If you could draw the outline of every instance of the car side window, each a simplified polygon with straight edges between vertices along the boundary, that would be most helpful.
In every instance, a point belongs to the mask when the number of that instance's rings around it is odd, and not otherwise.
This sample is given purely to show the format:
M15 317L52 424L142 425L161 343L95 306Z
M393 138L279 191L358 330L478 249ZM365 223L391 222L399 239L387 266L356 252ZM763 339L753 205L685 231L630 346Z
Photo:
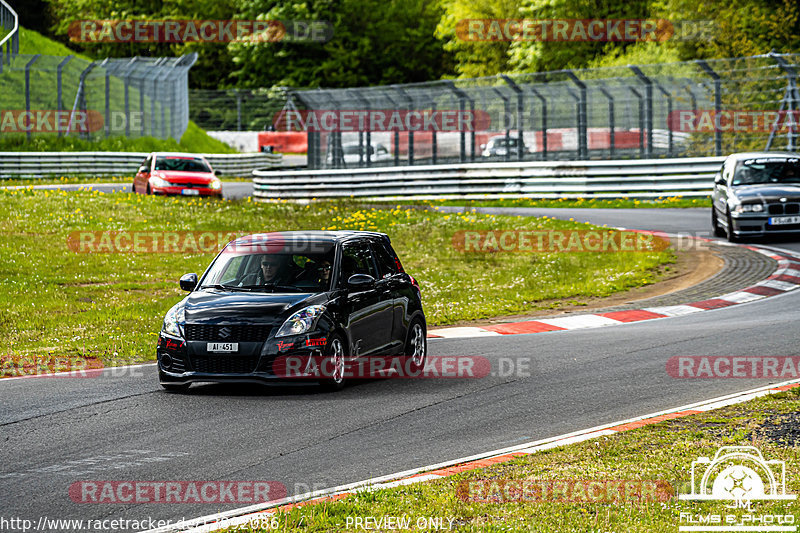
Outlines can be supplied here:
M378 279L378 275L369 245L365 242L361 242L347 245L342 249L342 275L340 279L340 285L345 286L349 277L355 274L366 274Z
M398 273L399 271L394 256L386 247L382 242L373 242L372 246L380 272L381 278L389 277Z
M153 157L149 157L144 160L144 161L141 166L144 167L144 172L145 172L149 173L151 168L152 158Z

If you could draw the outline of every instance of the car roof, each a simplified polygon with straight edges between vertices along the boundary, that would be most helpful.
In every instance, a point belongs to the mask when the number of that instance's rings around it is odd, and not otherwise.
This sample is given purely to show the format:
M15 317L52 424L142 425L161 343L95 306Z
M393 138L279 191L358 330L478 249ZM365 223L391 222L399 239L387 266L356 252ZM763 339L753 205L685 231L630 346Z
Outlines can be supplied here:
M800 157L800 154L794 152L782 151L763 151L761 152L744 152L731 154L727 157L738 161L746 159L775 157Z
M157 152L151 152L150 156L169 156L190 158L195 159L195 158L200 159L205 159L202 154L194 153L169 152L163 152L159 151Z
M358 238L369 237L377 238L390 242L388 235L377 232L348 230L340 230L336 231L296 231L274 232L261 233L253 234L238 238L228 245L243 246L257 246L272 243L301 244L313 242L316 243L336 243Z

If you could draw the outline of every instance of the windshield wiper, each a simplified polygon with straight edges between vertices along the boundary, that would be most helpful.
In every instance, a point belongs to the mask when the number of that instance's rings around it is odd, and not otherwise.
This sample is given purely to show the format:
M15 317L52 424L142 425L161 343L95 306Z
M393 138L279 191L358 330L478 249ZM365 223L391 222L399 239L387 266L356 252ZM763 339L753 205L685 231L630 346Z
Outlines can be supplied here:
M228 285L216 284L211 284L207 285L201 285L201 289L211 288L220 290L243 291L251 291L252 289L248 287L241 287Z

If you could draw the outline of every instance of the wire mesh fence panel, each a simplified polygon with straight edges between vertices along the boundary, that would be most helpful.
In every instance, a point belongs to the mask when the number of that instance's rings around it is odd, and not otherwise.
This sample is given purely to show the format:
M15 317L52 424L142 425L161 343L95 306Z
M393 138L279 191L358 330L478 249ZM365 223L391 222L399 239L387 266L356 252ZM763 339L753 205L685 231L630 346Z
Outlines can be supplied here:
M17 54L7 62L0 76L0 135L49 136L77 135L87 139L98 139L114 136L172 138L179 140L187 128L189 118L188 71L196 59L196 54L175 58L144 58L106 59L91 62L78 57Z
M310 168L353 168L392 165L437 164L455 162L512 162L516 161L716 156L737 151L775 149L798 150L800 107L797 79L800 54L770 54L752 57L510 75L364 88L289 90L282 122L271 124L276 130L307 133Z

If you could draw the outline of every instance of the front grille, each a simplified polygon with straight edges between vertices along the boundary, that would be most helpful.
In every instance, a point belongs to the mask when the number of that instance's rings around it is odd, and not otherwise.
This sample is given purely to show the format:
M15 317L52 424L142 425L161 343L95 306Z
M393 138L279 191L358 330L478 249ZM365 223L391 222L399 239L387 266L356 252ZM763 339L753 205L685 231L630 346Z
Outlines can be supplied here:
M215 325L193 324L185 324L185 331L186 339L190 341L245 342L262 342L266 340L272 327L268 325Z
M194 371L204 373L221 373L225 374L234 373L250 373L254 371L257 363L257 358L251 357L219 356L191 356L190 361Z
M788 214L786 215L800 214L800 203L777 203L768 205L768 213L771 215L779 215Z
M766 231L800 231L800 224L790 224L774 225L766 224Z

